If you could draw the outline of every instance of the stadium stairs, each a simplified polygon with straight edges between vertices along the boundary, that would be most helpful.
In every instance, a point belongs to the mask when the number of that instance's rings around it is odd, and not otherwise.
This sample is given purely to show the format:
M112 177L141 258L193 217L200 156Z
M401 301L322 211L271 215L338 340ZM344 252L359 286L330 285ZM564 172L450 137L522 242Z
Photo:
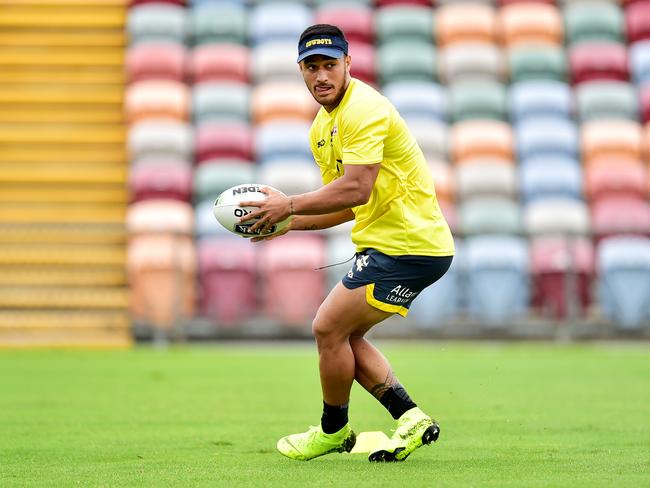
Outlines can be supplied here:
M125 138L122 104L124 88L125 0L3 0L0 5L0 347L128 347L132 342L128 312L128 291L125 270L125 243L124 218L127 204Z

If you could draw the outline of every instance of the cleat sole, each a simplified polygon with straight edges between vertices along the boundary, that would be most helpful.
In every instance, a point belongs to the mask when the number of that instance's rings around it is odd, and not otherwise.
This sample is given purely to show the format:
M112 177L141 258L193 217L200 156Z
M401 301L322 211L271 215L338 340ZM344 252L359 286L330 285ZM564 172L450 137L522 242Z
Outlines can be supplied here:
M428 428L423 434L421 439L423 445L428 445L437 440L439 436L440 432L440 427L435 424Z

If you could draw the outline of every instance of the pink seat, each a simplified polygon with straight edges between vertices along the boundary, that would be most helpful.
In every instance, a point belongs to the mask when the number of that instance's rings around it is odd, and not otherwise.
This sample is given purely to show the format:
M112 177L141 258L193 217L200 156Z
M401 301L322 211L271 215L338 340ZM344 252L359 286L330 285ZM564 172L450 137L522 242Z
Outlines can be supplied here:
M125 110L127 122L134 123L140 120L150 118L170 118L184 121L189 119L190 105L190 95L187 85L178 81L166 80L147 80L134 83L127 88L125 96Z
M643 1L634 2L627 6L624 11L626 26L626 31L628 43L633 43L637 41L650 38L650 1L645 0Z
M587 164L603 158L630 159L635 160L642 160L643 132L639 123L627 120L618 120L596 119L582 124L580 131L581 141L581 150L583 161Z
M151 164L144 165L135 165L131 170L129 177L130 197L132 201L136 201L159 198L177 200L189 202L191 200L193 175L191 167L186 165L172 164L159 165Z
M136 202L130 205L127 210L126 219L126 226L128 231L131 235L146 234L180 234L191 235L194 227L194 213L192 207L189 203L176 200L166 199L149 199Z
M538 44L562 45L564 32L562 15L556 5L547 3L526 1L509 3L498 10L498 23L502 42L506 47L511 48L517 45Z
M642 86L638 87L639 93L639 100L641 119L643 123L650 121L650 84Z
M569 63L572 82L576 84L592 80L605 79L627 81L629 78L629 72L627 52L624 45L615 42L591 41L575 45L569 49Z
M497 23L494 7L478 3L468 3L460 2L442 5L436 10L435 25L435 34L437 43L440 47L456 43L486 43L491 44L496 42Z
M577 305L583 314L590 303L590 287L594 272L595 262L593 245L588 238L578 238L570 239L563 237L539 237L532 240L531 248L531 268L534 284L533 305L540 308L553 318L563 318L567 316L568 306L566 299L567 295L577 297ZM568 294L567 285L573 285L573 290Z
M352 59L351 64L351 75L370 85L376 85L377 80L376 73L376 52L374 47L372 44L354 41L349 43L349 53Z
M277 119L296 119L311 122L319 109L319 105L315 101L302 82L284 81L271 81L257 84L252 90L251 101L252 120L257 124L268 122Z
M647 179L647 171L641 161L636 164L618 164L605 160L600 162L588 165L586 169L586 192L590 200L594 201L612 196L632 196L640 198L645 198L649 195L646 183Z
M253 160L253 138L251 130L247 124L235 122L204 122L197 127L196 134L196 143L197 159L199 163L212 159L221 158L236 158L246 160Z
M592 212L592 228L598 239L613 235L622 234L650 235L650 204L645 200L629 196L611 196L613 197L602 198L593 203L591 207Z
M150 79L166 79L180 81L184 81L187 76L187 55L186 50L182 45L170 42L158 42L151 41L140 43L130 48L127 52L125 66L128 80L131 82Z
M200 240L198 246L199 271L200 289L200 310L203 315L210 318L217 324L225 326L235 326L250 318L255 314L257 307L256 266L256 246L248 242L242 242L242 238L227 236L216 236Z
M196 47L193 51L190 58L190 70L195 83L217 80L232 80L247 83L249 82L249 48L243 45L224 43L217 44L208 44Z
M324 264L326 248L320 236L308 235L306 236L288 236L268 242L261 250L259 258L265 313L269 316L288 326L308 327L325 295L326 273L314 271Z
M329 6L319 8L316 12L314 24L331 24L336 25L342 29L348 41L354 41L368 43L372 43L374 39L374 11L370 8L363 6L346 5L341 4L337 5Z

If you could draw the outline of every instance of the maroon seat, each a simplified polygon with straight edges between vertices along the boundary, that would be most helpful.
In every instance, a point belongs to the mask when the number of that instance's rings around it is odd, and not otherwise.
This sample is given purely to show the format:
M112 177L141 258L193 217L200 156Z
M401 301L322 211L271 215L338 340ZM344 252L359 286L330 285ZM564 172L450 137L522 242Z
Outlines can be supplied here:
M224 158L236 158L246 160L253 160L253 138L250 126L244 123L230 122L204 122L198 126L196 133L196 143L197 161L200 163L209 159Z
M567 296L577 297L577 312L584 313L590 302L590 287L594 272L595 262L593 245L588 238L579 238L571 239L563 237L539 237L534 239L531 244L531 268L533 280L533 305L541 309L543 314L555 318L563 318L567 316L568 310Z
M374 46L371 44L360 42L349 42L349 53L352 59L351 64L351 75L369 84L374 85L376 84L376 52Z
M643 123L650 121L650 84L647 84L638 88L639 97L638 98L640 107L640 111L641 119Z
M588 197L592 202L612 196L622 196L626 195L633 196L640 198L646 198L648 189L646 184L647 178L647 173L646 169L641 161L636 164L618 164L606 160L587 165L586 170L585 187Z
M644 39L650 39L650 1L643 1L635 2L626 7L624 11L626 26L626 31L628 42L631 43Z
M185 81L187 74L187 55L186 50L182 45L170 42L143 42L129 48L126 57L126 71L129 82L132 82L149 79L166 79L178 81Z
M344 31L348 41L355 41L368 43L372 43L374 39L374 11L370 8L362 6L340 5L320 7L316 12L314 23L332 24L340 27Z
M569 49L569 62L572 81L574 84L592 80L603 79L627 81L629 78L628 60L626 48L623 44L612 42L594 41L577 44Z
M645 200L629 196L613 196L606 198L602 198L593 203L591 207L592 219L592 229L598 239L614 235L621 234L650 235L650 204Z
M199 46L194 49L190 57L190 70L195 83L214 80L231 80L248 83L249 79L249 48L243 45L226 43L221 43L217 44L208 44Z
M219 325L228 326L237 326L254 315L257 308L256 275L255 267L256 247L248 242L242 243L242 239L235 236L213 236L199 241L198 250L200 292L199 307L201 314L211 319Z
M129 178L130 196L132 202L148 199L158 198L184 201L189 202L191 199L193 174L190 166L182 164L151 164L137 164L131 169Z

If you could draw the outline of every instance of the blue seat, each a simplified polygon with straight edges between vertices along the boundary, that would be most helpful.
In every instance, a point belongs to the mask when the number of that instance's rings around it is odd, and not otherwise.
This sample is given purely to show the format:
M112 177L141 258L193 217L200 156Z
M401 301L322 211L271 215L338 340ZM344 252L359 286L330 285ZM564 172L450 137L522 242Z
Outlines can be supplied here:
M640 86L650 81L650 39L632 43L629 48L628 54L632 78L635 84Z
M583 175L581 166L577 160L567 157L554 157L538 156L524 160L521 165L520 173L521 193L525 203L541 198L558 196L579 199L583 198Z
M291 158L295 157L300 158L311 159L312 155L309 140L309 136L310 124L306 122L290 121L274 121L258 125L255 130L255 148L258 161L263 165L266 160L287 157Z
M628 237L618 236L605 239L598 246L597 261L599 276L599 293L602 307L607 316L616 321L618 328L626 330L637 330L650 327L650 239L643 237Z
M468 311L470 316L490 328L503 328L514 319L524 314L527 310L530 294L528 277L529 263L528 246L524 238L512 236L494 235L496 236L479 236L468 238L465 243L465 259L467 278Z
M572 112L572 94L570 86L564 82L552 80L530 80L512 84L509 91L509 109L511 117L515 122L542 116L550 116L570 119Z
M195 234L199 239L207 236L220 235L224 236L228 235L230 236L234 235L224 228L216 219L213 213L214 199L211 198L200 202L195 206L194 211Z
M304 5L297 3L283 2L279 2L274 4L260 5L254 7L250 9L248 29L250 41L254 45L264 42L276 40L284 40L291 41L297 44L301 33L309 26L313 23L313 14L312 10Z
M567 119L558 117L536 117L523 120L515 125L515 135L519 160L541 155L554 156L567 156L575 159L578 155L579 145L579 138L575 123Z
M431 118L443 121L447 121L447 93L445 88L438 83L425 81L407 81L396 81L389 83L383 87L383 93L395 106L400 113L405 118L414 117Z

